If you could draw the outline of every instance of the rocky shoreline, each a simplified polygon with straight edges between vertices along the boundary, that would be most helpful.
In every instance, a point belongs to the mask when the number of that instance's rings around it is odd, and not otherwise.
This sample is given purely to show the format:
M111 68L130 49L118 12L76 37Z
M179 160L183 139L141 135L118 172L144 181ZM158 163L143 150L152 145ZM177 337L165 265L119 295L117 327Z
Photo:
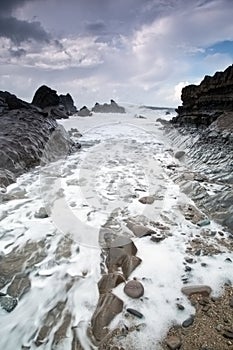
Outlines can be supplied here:
M192 85L185 87L182 91L182 97L183 105L178 107L176 111L178 115L172 119L170 124L165 122L166 135L172 140L172 145L183 153L179 159L180 163L177 167L171 168L171 177L180 186L182 191L188 195L207 216L225 227L227 232L233 234L233 98L233 66L229 66L224 72L218 72L212 77L206 76L199 86ZM226 283L223 288L221 297L215 298L211 294L205 295L200 291L189 296L191 304L195 307L196 313L188 319L181 325L175 325L170 329L161 346L164 350L188 349L197 350L225 350L233 348L233 310L233 288L231 284ZM196 250L196 254L203 251L204 247L208 252L208 246L203 247L197 246L193 243L190 248ZM226 243L229 250L232 251L232 235L229 235Z
M31 104L21 100L8 92L0 92L0 119L1 123L0 138L0 187L5 187L14 182L18 176L39 164L46 144L52 136L56 134L56 142L61 153L67 154L81 145L73 143L62 126L58 125L56 119L62 118L66 118L77 109L73 106L73 101L70 94L58 96L55 90L42 86L36 92ZM65 105L60 105L62 100Z

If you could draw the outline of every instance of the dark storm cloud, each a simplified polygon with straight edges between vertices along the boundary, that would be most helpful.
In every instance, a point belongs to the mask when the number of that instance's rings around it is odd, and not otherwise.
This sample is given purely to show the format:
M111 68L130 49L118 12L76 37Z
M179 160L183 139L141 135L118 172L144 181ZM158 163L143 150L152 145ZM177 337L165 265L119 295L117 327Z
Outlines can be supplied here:
M19 44L20 42L25 41L31 39L33 39L37 41L48 41L49 39L49 35L43 28L40 23L41 22L29 22L16 19L18 18L12 17L0 17L0 36L5 37L10 39L14 42Z
M12 16L13 11L19 7L21 7L25 3L34 0L1 0L0 26L0 37L5 37L11 39L14 43L18 44L24 41L31 39L38 41L49 41L50 36L44 29L40 23L41 22L35 21L31 22L17 19L16 17Z
M22 6L28 0L1 0L1 16L4 15L8 14L8 15L12 13L12 11L18 7Z

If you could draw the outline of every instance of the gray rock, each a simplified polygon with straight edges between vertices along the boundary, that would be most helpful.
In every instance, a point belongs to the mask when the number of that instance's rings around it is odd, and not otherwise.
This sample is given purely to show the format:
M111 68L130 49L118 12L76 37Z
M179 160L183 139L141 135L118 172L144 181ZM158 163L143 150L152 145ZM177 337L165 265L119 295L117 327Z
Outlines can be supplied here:
M41 218L39 219L48 218L48 214L45 208L43 207L42 207L34 214L35 218Z
M142 314L136 310L131 308L127 308L126 311L135 316L141 319L142 317L143 319L143 314Z
M114 100L111 100L109 105L106 103L102 105L98 103L96 103L94 107L92 109L93 112L100 113L125 113L125 111L124 107L119 106Z
M143 296L144 294L144 288L142 284L138 281L136 280L132 280L128 282L127 282L124 288L124 291L126 295L132 298L139 298Z
M189 318L185 320L182 324L182 327L186 328L192 325L194 321L194 316L190 316Z
M140 203L145 204L153 204L155 200L156 199L152 196L146 196L139 199L139 201Z
M8 312L10 312L16 307L18 302L16 298L15 298L7 295L5 296L0 296L0 304L3 309Z
M80 116L85 117L92 116L92 114L90 110L85 106L84 106L78 111L77 115Z
M181 289L182 293L189 297L190 296L194 294L200 294L207 297L211 294L212 290L211 287L204 285L195 285L191 286L188 286L184 287Z
M96 309L93 315L91 320L92 330L93 334L97 341L98 341L102 340L104 336L106 336L108 332L107 327L116 315L123 311L123 301L116 296L112 293L105 293L107 294L100 295L99 301Z
M185 152L183 151L177 151L174 156L175 158L180 160L181 159L185 156Z
M197 225L200 227L206 226L210 224L210 220L206 219L204 220L200 220L202 221L197 222Z

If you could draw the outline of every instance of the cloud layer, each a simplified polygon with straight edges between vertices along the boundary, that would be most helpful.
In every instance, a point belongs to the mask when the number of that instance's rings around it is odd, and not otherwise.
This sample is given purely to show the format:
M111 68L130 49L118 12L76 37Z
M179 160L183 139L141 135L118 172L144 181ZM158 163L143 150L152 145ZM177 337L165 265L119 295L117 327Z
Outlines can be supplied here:
M93 104L97 99L101 102L114 98L121 101L154 105L178 105L181 87L189 82L196 83L206 74L212 74L217 70L222 70L232 63L233 52L230 45L233 41L233 24L231 16L233 9L233 3L229 0L216 0L188 2L184 0L117 0L72 0L68 2L64 0L20 1L3 2L0 24L0 73L2 77L0 89L8 89L18 94L20 97L30 99L35 89L44 82L62 92L68 91L75 97L77 104Z

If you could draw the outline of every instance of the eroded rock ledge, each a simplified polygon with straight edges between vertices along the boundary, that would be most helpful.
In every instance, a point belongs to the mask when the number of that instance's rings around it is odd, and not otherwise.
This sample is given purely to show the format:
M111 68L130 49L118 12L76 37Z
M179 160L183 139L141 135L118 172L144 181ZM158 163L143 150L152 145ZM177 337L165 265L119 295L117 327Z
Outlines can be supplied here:
M231 121L231 125L232 127L233 97L233 65L231 65L223 72L216 72L213 77L207 75L199 85L190 85L183 88L181 98L183 104L176 109L178 116L174 118L172 122L182 125L190 124L197 126L208 126L218 118L224 114L224 118Z

